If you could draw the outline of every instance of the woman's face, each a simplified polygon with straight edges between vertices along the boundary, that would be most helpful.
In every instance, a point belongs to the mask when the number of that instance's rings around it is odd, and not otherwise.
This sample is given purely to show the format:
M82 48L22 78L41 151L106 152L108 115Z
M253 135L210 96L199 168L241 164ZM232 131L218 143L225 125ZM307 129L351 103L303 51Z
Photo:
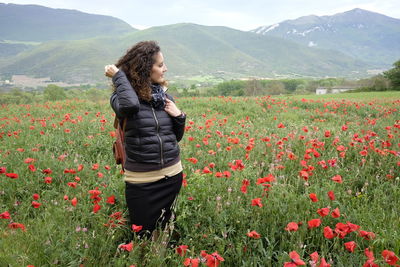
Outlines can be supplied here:
M152 83L163 84L165 81L164 74L167 70L167 68L164 62L163 54L160 52L155 55L155 62L152 67L151 73L150 74L150 78L152 82Z

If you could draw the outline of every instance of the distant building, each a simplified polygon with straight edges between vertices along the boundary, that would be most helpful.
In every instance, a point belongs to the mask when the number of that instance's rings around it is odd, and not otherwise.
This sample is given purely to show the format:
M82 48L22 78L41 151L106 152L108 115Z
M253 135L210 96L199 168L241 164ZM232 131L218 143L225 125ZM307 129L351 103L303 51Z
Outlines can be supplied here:
M340 93L357 89L357 87L348 87L342 86L344 87L319 87L316 89L316 93L317 95L328 94Z
M34 78L29 76L23 75L12 75L12 82L15 86L23 88L29 87L34 88L41 87L45 87L50 84L53 84L62 87L76 86L80 86L80 84L70 84L62 82L55 82L50 79L50 77L38 78Z

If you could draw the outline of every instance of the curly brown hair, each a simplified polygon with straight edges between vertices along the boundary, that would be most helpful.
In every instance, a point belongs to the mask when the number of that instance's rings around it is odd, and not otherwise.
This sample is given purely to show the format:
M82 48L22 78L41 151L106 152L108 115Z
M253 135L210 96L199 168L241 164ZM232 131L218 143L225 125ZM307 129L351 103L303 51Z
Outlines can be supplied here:
M127 50L126 54L120 58L116 64L117 67L123 71L126 75L132 86L138 95L139 98L143 100L150 101L151 99L151 81L150 76L153 64L155 63L155 57L161 50L157 42L153 41L142 41L135 44L134 46Z

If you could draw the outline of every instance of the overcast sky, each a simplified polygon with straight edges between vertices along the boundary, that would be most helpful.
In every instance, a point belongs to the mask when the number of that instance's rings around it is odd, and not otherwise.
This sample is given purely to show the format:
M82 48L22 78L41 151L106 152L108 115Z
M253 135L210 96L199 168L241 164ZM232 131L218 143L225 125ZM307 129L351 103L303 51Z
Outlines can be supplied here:
M400 18L400 0L394 0L143 0L139 1L135 0L17 0L4 3L23 4L35 4L55 8L73 9L93 14L109 15L123 20L136 28L141 28L187 22L211 26L225 26L242 30L250 30L261 26L274 24L287 19L293 19L308 15L331 15L356 8L360 8L380 13L395 18Z

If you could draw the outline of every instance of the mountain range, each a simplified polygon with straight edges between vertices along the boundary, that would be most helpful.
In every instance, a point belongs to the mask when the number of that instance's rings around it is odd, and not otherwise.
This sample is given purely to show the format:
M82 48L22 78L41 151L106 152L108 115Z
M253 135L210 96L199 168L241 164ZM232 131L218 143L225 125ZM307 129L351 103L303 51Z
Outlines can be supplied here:
M306 16L293 20L288 20L272 25L258 27L251 32L267 36L273 36L296 42L310 47L337 50L353 57L375 65L385 66L388 64L393 63L393 59L400 59L400 20L376 13L357 8L349 11L331 16Z
M39 77L50 77L54 80L76 83L94 82L105 82L102 69L105 64L115 63L124 52L135 43L142 40L157 40L163 51L169 71L168 78L174 80L185 79L195 76L217 76L225 79L255 77L296 77L300 76L319 77L331 76L352 77L362 77L368 75L367 70L379 68L387 68L398 59L398 48L389 40L397 41L400 35L395 26L400 20L389 18L391 23L386 22L386 16L358 9L333 16L339 18L344 16L350 21L354 13L354 23L361 25L373 25L380 29L382 39L376 39L375 29L369 41L368 32L364 32L364 50L358 48L361 38L353 36L359 28L341 26L333 29L347 32L347 39L345 34L338 34L341 45L331 46L325 44L334 41L322 34L308 41L298 40L275 30L290 22L292 26L286 26L286 34L290 28L294 32L306 31L310 28L303 25L315 25L319 21L324 21L329 18L312 16L299 18L298 21L286 21L276 26L263 27L247 32L219 26L207 26L185 23L155 27L140 31L113 17L94 15L72 10L55 9L31 5L0 4L0 76L9 77L14 74L21 74ZM361 24L361 16L356 16L359 12L371 15ZM302 28L293 28L293 25L302 25ZM28 13L30 18L21 18ZM374 46L369 44L368 41L378 44ZM8 18L3 20L4 14L8 14ZM362 52L370 56L360 56ZM51 24L50 28L43 26ZM328 25L336 25L332 22Z

